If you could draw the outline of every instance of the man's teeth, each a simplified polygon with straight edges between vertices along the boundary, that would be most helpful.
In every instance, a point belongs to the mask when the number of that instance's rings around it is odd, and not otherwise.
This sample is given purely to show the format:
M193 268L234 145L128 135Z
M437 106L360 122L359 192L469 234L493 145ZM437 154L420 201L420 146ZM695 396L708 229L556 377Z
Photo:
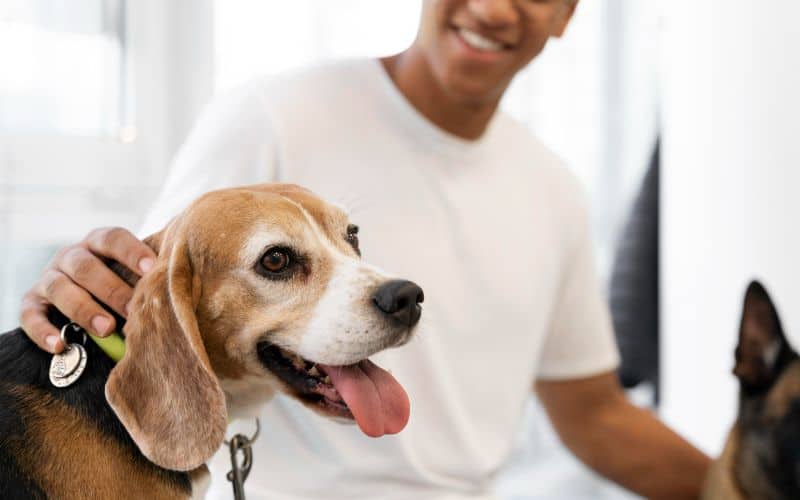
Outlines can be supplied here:
M490 51L499 51L503 49L503 44L487 38L473 31L461 27L458 32L462 39L471 47L477 50Z

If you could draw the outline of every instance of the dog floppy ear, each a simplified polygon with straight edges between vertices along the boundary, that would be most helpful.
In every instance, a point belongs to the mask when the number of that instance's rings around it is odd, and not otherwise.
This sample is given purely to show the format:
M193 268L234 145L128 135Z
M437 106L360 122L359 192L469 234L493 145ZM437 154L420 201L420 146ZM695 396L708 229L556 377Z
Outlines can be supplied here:
M163 468L183 471L197 468L209 459L222 443L227 423L227 415L224 394L212 369L201 337L195 312L199 288L199 280L193 271L188 242L180 236L171 241L161 234L149 239L149 243L160 253L154 268L140 280L135 289L131 311L124 330L126 341L126 354L112 371L106 385L106 399L145 457Z
M788 344L783 331L777 310L764 287L758 281L753 281L748 287L745 297L739 335L739 341L735 354L736 363L733 373L739 378L742 391L748 395L756 395L768 390L778 378L782 371L797 355Z

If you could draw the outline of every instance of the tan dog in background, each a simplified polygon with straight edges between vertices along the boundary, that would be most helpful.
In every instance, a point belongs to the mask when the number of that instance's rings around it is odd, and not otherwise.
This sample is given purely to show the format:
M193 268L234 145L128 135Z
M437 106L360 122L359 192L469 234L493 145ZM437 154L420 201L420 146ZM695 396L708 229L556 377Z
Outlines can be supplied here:
M0 498L186 498L199 493L197 486L207 473L204 463L223 442L229 416L251 412L280 390L323 415L354 421L370 437L399 432L407 422L410 406L404 390L390 374L366 359L380 350L407 342L421 314L422 289L410 282L393 279L359 260L358 228L350 224L345 213L298 186L274 184L215 191L200 198L160 232L145 240L159 254L155 267L136 284L129 318L123 330L128 351L116 367L91 341L85 345L90 359L86 370L74 385L58 390L45 377L51 356L38 350L19 329L0 336ZM130 282L136 279L119 265L115 269Z
M800 358L787 342L777 310L761 283L753 282L748 288L745 298L734 371L740 383L739 414L720 457L713 465L707 479L703 500L795 500L800 498Z

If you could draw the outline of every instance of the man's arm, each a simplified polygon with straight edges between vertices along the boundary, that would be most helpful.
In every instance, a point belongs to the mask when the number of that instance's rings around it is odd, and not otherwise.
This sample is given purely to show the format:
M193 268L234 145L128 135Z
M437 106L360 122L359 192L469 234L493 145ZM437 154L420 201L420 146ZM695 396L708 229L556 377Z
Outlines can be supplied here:
M698 498L711 460L664 425L648 411L638 408L627 401L614 372L596 376L570 380L538 380L535 389L563 443L582 461L601 475L645 497L655 499L669 499Z

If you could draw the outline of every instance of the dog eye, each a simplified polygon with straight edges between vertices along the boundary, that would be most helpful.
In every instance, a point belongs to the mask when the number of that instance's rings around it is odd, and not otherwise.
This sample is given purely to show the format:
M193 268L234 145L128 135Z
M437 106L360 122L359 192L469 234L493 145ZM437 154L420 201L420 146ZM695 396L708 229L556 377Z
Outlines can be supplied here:
M348 224L345 238L350 245L351 245L359 256L361 255L358 236L359 228L358 226L353 224Z
M262 257L260 261L261 265L267 272L275 274L280 273L287 269L291 263L292 259L289 253L286 249L278 248L271 248Z

